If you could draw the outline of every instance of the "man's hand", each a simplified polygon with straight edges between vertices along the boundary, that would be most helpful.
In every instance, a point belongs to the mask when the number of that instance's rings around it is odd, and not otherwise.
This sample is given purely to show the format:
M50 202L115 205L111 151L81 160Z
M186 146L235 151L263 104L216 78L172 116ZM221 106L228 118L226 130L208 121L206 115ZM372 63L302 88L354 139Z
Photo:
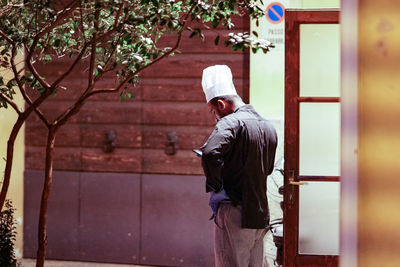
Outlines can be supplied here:
M219 205L222 200L229 200L229 198L224 189L223 189L217 193L213 191L210 192L210 197L209 204L215 216L217 216L218 209Z

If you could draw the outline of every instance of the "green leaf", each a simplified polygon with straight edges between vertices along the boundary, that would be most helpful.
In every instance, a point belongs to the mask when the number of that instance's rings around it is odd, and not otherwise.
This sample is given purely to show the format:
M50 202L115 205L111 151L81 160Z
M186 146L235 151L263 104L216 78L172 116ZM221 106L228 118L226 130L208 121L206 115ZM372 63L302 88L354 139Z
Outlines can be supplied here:
M61 40L60 39L56 39L54 42L54 47L59 47L61 43Z
M232 48L235 52L236 51L240 48L241 48L241 45L239 44L234 44L233 46L232 44Z
M80 24L78 20L74 20L73 23L74 27L78 28Z
M123 94L123 92L120 96L120 101L122 102L126 100L126 94Z
M216 18L212 21L212 26L213 28L217 28L218 24L219 26L220 20Z
M17 84L15 79L12 79L8 81L6 85L7 88L10 89L14 86L18 85Z
M39 84L38 80L34 79L30 84L30 87L33 88L34 88L39 85Z
M46 90L44 88L40 86L37 90L38 90L40 94L46 93L45 92Z

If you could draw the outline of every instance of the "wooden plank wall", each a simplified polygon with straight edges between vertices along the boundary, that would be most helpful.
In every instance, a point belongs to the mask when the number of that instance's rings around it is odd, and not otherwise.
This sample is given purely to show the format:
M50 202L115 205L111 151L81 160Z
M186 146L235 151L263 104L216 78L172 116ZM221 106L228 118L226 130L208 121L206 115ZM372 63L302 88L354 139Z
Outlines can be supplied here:
M203 175L199 159L190 150L202 146L213 127L214 121L207 107L201 85L202 70L209 65L226 64L231 67L237 91L248 102L249 82L249 52L233 51L222 43L218 46L213 45L217 32L209 30L206 34L206 41L202 42L198 37L189 40L187 33L180 47L181 52L153 66L139 75L139 85L131 90L136 99L120 103L118 95L110 95L96 96L85 104L80 113L74 116L59 132L56 142L55 170L66 171L111 172L165 174ZM26 127L26 169L37 170L44 169L44 149L46 138L46 129L35 115L28 120ZM64 84L69 90L59 92L57 96L43 106L42 111L54 117L71 104L85 84L85 64L81 64L68 78ZM41 66L39 71L50 81L63 71L71 62L64 60ZM168 133L177 132L179 149L175 156L166 155L164 151ZM102 149L106 134L110 129L116 132L116 149L110 154L103 153ZM237 31L249 31L248 17L238 17L233 20ZM97 89L111 88L114 84L115 77L108 76L106 80L99 82ZM169 37L164 40L166 45L174 43L175 38ZM228 31L221 29L218 32L223 35L227 35Z

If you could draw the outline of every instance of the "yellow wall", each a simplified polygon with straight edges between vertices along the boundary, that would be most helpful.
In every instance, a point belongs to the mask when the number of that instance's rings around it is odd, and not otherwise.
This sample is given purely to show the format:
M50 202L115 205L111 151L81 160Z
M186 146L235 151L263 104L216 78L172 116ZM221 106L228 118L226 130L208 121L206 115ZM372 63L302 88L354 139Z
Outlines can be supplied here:
M358 190L359 210L358 230L359 236L359 266L400 266L400 214L399 210L400 196L400 137L400 74L400 6L398 0L383 0L379 1L367 0L358 0L359 10L358 75L359 82L358 101L359 118L358 122L359 132Z
M24 162L24 128L21 128L20 132L17 138L15 146L13 167L10 185L7 198L12 200L14 208L16 208L15 219L19 222L17 226L17 232L18 234L15 248L17 257L22 257L23 227L22 228L23 219L23 184ZM0 172L3 176L4 172L5 163L4 159L6 156L6 150L8 137L15 122L17 117L16 112L10 107L7 109L1 108L0 111ZM23 101L22 96L18 95L15 99L19 106L23 108ZM1 69L1 73L7 77L11 77L11 72ZM16 62L20 62L21 58L17 59ZM3 179L2 175L1 179Z
M400 216L398 205L400 198L399 190L400 186L399 174L400 170L400 121L398 116L400 112L400 77L398 73L400 69L400 8L397 0L342 0L343 8L341 20L343 32L342 45L342 78L343 106L342 119L344 123L342 129L343 142L341 148L348 151L342 155L342 186L344 190L342 208L342 231L341 267L363 266L400 266L400 234L399 230Z

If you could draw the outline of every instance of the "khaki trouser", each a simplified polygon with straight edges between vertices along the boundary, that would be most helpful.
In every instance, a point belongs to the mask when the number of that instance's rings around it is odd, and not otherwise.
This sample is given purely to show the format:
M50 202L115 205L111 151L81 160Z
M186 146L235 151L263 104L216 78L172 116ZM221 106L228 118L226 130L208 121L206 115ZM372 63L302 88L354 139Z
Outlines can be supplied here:
M267 231L266 229L251 229L241 228L241 206L236 206L236 207L229 203L221 202L218 211L216 221L218 225L215 225L215 245L214 249L215 255L215 267L263 267L263 246L264 244L263 239Z

